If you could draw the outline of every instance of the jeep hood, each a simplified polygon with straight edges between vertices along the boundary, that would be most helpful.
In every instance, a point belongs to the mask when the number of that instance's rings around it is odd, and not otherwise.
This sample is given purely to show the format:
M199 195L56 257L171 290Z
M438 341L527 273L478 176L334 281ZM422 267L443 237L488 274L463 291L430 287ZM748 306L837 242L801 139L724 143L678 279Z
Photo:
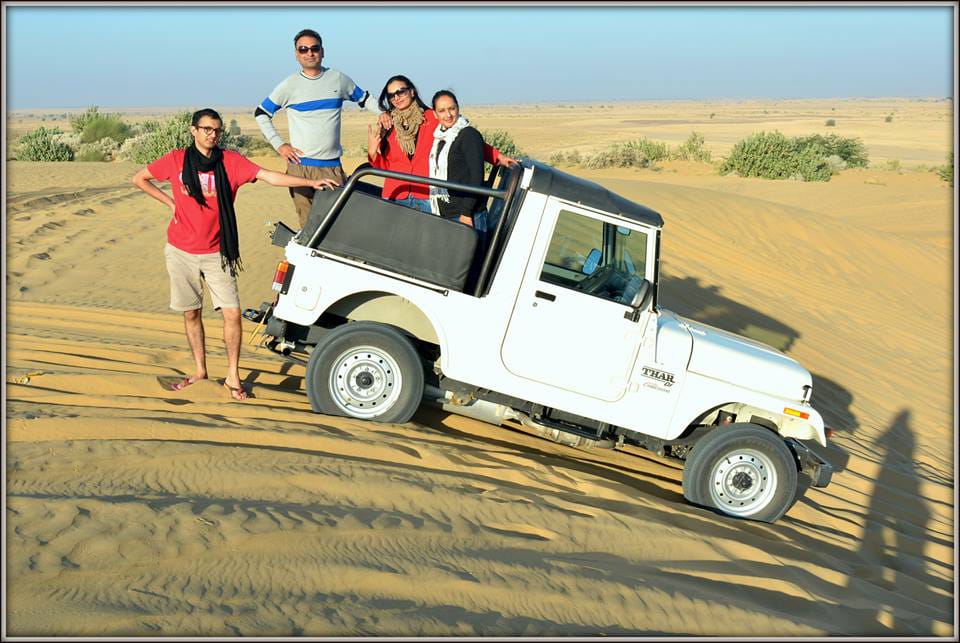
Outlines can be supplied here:
M722 380L763 393L797 401L803 398L804 386L813 385L810 373L795 360L765 344L692 320L677 316L680 322L690 333L693 340L693 346L688 370L712 378Z

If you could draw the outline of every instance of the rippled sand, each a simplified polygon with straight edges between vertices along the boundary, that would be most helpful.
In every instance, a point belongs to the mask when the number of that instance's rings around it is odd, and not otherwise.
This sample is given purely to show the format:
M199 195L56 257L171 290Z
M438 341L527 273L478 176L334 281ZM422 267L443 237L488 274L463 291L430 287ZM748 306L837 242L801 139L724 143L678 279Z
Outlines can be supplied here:
M303 369L245 345L240 371L256 398L235 403L213 379L173 393L160 384L192 367L180 317L167 310L167 280L162 258L166 212L128 183L137 167L125 164L10 164L7 195L6 498L7 629L14 636L646 635L785 636L850 635L954 635L954 451L951 191L931 173L850 171L822 185L719 177L697 164L667 163L662 171L576 171L661 212L665 218L662 306L767 342L798 358L815 376L814 404L839 432L824 454L837 468L831 487L811 490L774 526L727 519L684 502L678 465L639 449L582 451L555 444L513 427L497 427L425 408L407 425L384 425L313 415L303 391ZM281 250L268 244L271 221L295 220L285 190L259 184L242 188L238 201L245 272L240 276L243 306L256 306L270 295L269 282ZM225 363L217 317L206 313L211 377L222 377ZM637 113L633 120L658 120L655 114Z

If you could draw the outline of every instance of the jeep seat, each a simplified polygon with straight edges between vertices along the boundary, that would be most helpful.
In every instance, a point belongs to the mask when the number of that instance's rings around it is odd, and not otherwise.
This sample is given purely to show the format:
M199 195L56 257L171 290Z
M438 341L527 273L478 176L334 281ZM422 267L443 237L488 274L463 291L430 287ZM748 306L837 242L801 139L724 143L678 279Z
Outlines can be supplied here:
M359 181L341 211L319 241L319 249L353 259L462 292L467 282L478 243L478 235L472 227L429 214L380 198L380 188ZM327 216L342 189L316 192L308 220L300 236L301 243L309 240Z

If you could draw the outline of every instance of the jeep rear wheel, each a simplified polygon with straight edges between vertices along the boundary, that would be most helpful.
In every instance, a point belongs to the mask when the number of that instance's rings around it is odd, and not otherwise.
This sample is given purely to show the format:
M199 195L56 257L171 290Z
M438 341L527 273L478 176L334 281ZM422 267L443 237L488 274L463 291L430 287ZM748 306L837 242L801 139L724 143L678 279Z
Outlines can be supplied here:
M330 332L322 343L316 346L309 360L306 371L306 387L311 406L315 412L383 422L400 423L408 421L418 408L422 397L424 374L420 359L409 339L391 327L369 322L356 322L344 325Z
M732 424L711 430L694 445L687 459L683 475L683 489L685 498L694 504L710 507L730 516L766 522L774 522L784 515L795 502L797 493L797 471L791 451L777 434L759 426L748 424Z

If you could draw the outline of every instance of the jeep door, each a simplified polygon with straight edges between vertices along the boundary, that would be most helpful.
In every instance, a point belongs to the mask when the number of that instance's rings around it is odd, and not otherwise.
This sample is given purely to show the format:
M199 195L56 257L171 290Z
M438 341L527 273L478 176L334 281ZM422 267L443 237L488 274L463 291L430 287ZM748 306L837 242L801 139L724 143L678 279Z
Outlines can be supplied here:
M655 251L652 244L655 235L643 226L550 198L546 205L501 348L501 358L507 370L517 376L604 401L614 401L623 397L651 313L649 305L637 313L629 304L644 279L652 281Z

